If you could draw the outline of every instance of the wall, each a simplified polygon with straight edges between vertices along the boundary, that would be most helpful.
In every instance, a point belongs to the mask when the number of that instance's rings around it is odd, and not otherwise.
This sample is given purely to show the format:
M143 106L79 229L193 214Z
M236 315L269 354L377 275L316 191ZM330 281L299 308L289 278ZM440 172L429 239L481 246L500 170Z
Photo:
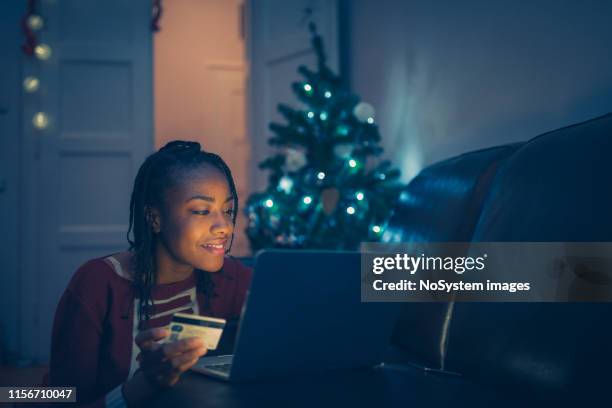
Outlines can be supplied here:
M162 17L160 21L161 30L154 35L155 139L156 147L160 147L168 141L181 138L188 139L205 138L208 128L207 117L207 108L216 102L208 93L211 87L211 79L207 74L207 65L214 62L235 62L242 63L244 59L244 46L239 36L238 17L240 0L174 0L165 3Z
M401 1L354 0L346 3L349 12L345 16L351 41L349 72L354 91L375 106L383 140L388 154L403 170L403 179L408 180L422 167L438 160L470 150L529 138L543 132L612 111L612 53L609 48L612 37L612 2L539 0L530 2L470 0L462 2L440 0L433 2L419 0Z
M24 42L19 23L25 11L25 3L13 2L0 2L0 163L0 260L2 264L0 271L0 364L14 355L19 347L19 309L20 279L18 267L19 239L19 174L21 147L21 113L22 109L21 90L21 65L22 59L20 46Z

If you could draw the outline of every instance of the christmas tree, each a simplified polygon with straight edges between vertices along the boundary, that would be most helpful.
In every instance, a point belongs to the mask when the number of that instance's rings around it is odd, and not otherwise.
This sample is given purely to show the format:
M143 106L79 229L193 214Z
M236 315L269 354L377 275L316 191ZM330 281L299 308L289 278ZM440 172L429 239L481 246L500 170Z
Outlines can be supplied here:
M270 128L274 135L269 139L269 144L277 148L278 153L260 163L259 167L270 171L268 188L263 192L252 194L247 201L245 210L249 222L246 232L253 250L272 247L296 248L355 249L364 241L375 242L381 238L400 191L399 171L392 168L389 161L374 160L382 153L379 131L374 119L374 109L347 90L340 77L327 66L322 39L311 22L309 26L312 36L312 44L317 60L317 72L301 65L297 70L305 80L291 84L293 90L306 109L297 110L279 103L278 110L285 120L285 124L271 123Z

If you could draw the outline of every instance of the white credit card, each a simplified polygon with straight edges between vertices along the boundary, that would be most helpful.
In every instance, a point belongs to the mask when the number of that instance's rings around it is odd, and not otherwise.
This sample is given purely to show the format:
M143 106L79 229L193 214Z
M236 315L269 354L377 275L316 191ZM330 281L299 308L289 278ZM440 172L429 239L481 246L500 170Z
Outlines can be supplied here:
M169 326L170 336L166 338L166 342L171 342L190 337L199 337L203 339L205 345L208 350L215 350L220 340L226 321L225 319L209 317L191 314L179 313L175 313Z

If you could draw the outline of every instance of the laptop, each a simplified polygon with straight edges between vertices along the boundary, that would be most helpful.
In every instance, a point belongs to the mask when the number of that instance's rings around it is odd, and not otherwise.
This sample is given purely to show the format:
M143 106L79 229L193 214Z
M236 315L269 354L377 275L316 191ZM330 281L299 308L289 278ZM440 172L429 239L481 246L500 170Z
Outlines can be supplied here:
M361 303L360 252L313 251L309 250L262 250L256 256L252 282L243 308L232 355L204 356L192 367L194 371L228 381L243 381L317 372L326 370L376 366L380 364L387 348L394 323L399 312L399 303Z

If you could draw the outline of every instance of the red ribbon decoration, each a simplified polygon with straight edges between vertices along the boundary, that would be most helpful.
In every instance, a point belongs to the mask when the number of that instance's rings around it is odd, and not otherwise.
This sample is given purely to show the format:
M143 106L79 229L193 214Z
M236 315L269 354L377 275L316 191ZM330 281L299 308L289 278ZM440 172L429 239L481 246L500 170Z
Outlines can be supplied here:
M26 36L25 41L21 48L24 53L29 56L34 55L34 50L37 44L37 39L32 29L29 27L28 22L29 17L35 14L36 0L28 0L27 11L25 15L21 21L22 30Z
M162 8L161 0L154 0L153 5L153 17L151 27L154 32L156 32L160 31L159 21L160 21L163 9Z

